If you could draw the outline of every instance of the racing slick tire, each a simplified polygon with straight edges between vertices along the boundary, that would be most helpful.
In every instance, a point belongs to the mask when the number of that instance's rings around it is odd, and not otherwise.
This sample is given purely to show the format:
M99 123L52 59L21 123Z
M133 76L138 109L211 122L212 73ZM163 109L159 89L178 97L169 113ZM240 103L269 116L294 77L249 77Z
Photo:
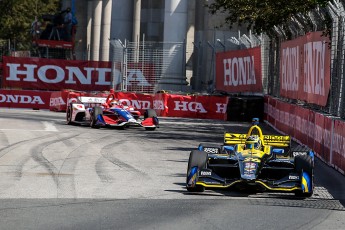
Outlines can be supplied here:
M198 169L203 168L206 166L208 155L208 153L203 151L196 150L192 150L190 154L188 163L187 172L186 185L188 182L188 176L193 167L198 167ZM202 192L206 189L202 186L197 185L194 187L187 187L187 191L192 192Z
M100 126L98 125L96 125L98 115L102 114L103 112L102 113L102 108L98 106L97 106L93 108L95 109L94 110L92 115L91 118L90 126L93 128L100 128Z
M70 103L67 108L66 115L66 121L67 125L71 125L73 123L72 120L72 111L73 103Z
M155 127L145 127L145 130L149 131L153 131L157 128Z
M301 175L302 178L302 173L305 172L310 176L311 180L311 190L308 192L303 193L302 191L299 191L295 193L296 196L305 198L307 197L311 197L313 193L314 182L313 179L314 178L313 173L313 160L311 156L307 155L297 155L294 160L295 162L295 171Z
M153 117L157 117L156 111L152 109L147 109L144 113L144 119Z

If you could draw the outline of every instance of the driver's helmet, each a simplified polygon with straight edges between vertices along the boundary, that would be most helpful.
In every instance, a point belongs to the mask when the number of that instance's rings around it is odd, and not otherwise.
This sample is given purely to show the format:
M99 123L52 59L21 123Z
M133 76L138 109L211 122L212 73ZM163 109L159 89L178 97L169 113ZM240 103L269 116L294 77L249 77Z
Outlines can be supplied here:
M111 107L116 106L120 104L118 99L113 99L110 103L110 105Z
M251 148L260 149L261 147L261 141L259 137L257 136L251 135L253 136L250 136L246 139L245 146L246 149L253 149Z

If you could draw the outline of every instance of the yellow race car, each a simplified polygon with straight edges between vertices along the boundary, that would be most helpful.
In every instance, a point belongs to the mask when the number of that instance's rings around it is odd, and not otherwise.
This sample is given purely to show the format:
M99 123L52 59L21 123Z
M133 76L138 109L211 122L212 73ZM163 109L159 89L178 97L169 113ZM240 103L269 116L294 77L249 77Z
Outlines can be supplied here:
M224 143L220 147L200 144L197 150L191 151L188 164L186 182L186 187L189 192L203 192L205 188L215 189L230 188L248 189L258 191L285 192L291 192L302 197L309 197L313 195L314 179L314 152L308 148L303 146L299 146L295 148L291 148L291 140L290 136L271 135L263 135L258 119L254 118L253 123L247 134L239 134L226 132L224 135Z

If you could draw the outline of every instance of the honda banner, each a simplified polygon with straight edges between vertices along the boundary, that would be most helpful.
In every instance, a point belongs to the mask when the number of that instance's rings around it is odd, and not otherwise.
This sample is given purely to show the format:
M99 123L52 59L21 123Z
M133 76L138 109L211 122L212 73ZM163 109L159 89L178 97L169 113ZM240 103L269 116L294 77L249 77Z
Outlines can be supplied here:
M69 89L89 91L96 91L109 90L111 85L111 62L91 61L59 60L55 59L31 58L3 57L3 71L2 86L10 88L35 89L56 90Z
M241 50L216 53L216 90L222 90L228 92L240 93L241 92L262 92L263 89L262 84L262 76L261 53L261 47L252 48Z
M226 112L228 99L227 97L207 96L194 96L174 95L170 95L167 102L168 112L168 117L183 117L198 118L219 119L226 120L227 114Z
M281 84L280 92L282 96L293 99L297 99L323 106L326 105L330 87L330 57L329 38L322 35L322 32L311 32L306 35L290 41L283 42L281 46L280 80Z
M49 109L50 103L50 98L51 92L47 91L36 91L14 90L8 90L2 89L4 90L0 90L0 107L15 108L20 108L41 109Z

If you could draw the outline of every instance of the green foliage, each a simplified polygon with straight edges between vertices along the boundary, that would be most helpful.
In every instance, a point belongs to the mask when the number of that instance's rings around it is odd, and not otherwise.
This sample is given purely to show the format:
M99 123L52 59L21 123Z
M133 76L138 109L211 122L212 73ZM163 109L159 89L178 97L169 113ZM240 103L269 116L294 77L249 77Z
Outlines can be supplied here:
M16 44L18 50L29 49L31 44L31 38L30 34L31 24L35 19L36 16L39 20L42 14L53 14L57 13L60 9L60 4L61 0L2 0L0 3L0 9L6 9L1 11L0 16L0 39L7 40L12 40L10 41Z
M264 32L269 34L274 26L282 25L283 26L288 24L292 17L298 13L305 14L311 10L316 8L317 6L324 7L330 1L324 0L254 0L215 0L208 6L211 13L215 14L219 12L227 14L226 15L225 23L230 25L230 27L237 23L240 25L247 25L249 30L251 29L258 34Z

